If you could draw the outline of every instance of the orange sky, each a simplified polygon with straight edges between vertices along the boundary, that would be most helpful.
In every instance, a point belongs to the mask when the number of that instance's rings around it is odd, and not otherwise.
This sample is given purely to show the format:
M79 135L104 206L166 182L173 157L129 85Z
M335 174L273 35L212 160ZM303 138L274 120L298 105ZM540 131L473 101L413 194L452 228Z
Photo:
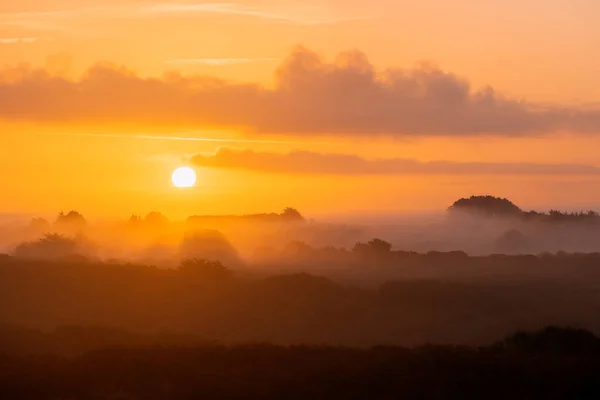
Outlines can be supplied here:
M232 2L116 0L0 0L0 157L4 188L0 210L10 212L50 212L74 208L93 216L120 216L159 210L177 219L193 213L232 213L274 211L290 205L308 213L442 209L460 196L484 193L506 196L525 207L585 207L600 204L600 174L560 165L600 166L597 151L600 140L600 114L594 108L600 96L599 62L593 55L600 41L600 28L595 20L600 4L589 0L521 1L420 0L340 1L243 0ZM462 173L399 173L380 168L369 174L325 169L309 172L278 171L294 150L326 155L324 163L336 164L333 155L355 156L368 167L377 159L456 162ZM279 162L258 167L245 157L210 167L195 164L200 182L194 190L175 190L169 182L172 170L199 153L210 158L220 148L254 152ZM491 167L495 172L482 175L471 163L536 164L514 172L504 165ZM530 172L539 167L557 166L550 175ZM210 138L220 141L168 140L179 137ZM490 85L495 92L481 90Z

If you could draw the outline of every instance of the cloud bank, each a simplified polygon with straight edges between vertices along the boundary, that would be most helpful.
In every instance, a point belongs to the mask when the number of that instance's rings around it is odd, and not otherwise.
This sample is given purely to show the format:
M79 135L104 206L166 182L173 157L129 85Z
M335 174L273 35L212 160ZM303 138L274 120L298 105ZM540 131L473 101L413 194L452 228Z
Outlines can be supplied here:
M355 155L318 153L306 151L295 151L283 154L279 153L256 152L250 150L240 151L227 148L221 148L213 155L196 155L191 158L191 162L197 166L213 168L236 169L274 173L293 174L350 175L436 174L455 175L463 174L508 175L600 175L600 168L586 165L562 165L523 163L452 162L448 161L421 162L416 160L399 158L377 159L366 159Z
M54 76L44 70L21 68L0 71L0 118L9 120L48 121L74 123L120 123L233 127L259 133L327 135L475 135L479 134L518 135L559 131L600 132L600 110L545 106L509 98L497 93L491 88L473 89L468 81L430 65L423 65L413 69L396 69L376 70L363 53L356 51L341 53L332 61L326 61L314 52L298 46L281 64L276 71L276 85L271 89L252 83L235 83L208 76L184 76L178 73L169 73L160 78L143 78L125 68L107 64L97 64L76 81Z

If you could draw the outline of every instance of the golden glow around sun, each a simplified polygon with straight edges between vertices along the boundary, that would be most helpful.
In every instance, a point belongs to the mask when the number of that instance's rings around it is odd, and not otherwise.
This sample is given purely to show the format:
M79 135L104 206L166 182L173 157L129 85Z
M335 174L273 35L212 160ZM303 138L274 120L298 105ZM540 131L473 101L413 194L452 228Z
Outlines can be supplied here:
M172 175L172 181L174 186L180 188L186 188L193 187L196 182L196 175L195 171L191 168L187 167L180 167L175 170Z

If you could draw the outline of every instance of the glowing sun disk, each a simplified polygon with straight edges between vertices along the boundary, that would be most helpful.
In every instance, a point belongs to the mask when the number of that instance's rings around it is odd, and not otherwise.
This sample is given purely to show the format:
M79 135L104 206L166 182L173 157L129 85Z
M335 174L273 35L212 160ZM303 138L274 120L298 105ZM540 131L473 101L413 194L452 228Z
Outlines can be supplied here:
M180 167L175 170L172 175L172 181L174 186L180 188L186 188L193 187L196 182L196 175L195 171L191 168L187 167Z

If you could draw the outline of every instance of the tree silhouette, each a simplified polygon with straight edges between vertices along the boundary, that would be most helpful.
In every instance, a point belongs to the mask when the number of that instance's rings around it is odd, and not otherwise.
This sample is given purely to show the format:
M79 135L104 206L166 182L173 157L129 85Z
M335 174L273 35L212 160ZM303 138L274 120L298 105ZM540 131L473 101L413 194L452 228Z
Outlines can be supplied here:
M34 232L42 233L48 231L52 228L50 224L46 219L37 217L39 218L32 218L32 219L29 224L28 229Z
M30 258L60 258L75 255L78 249L78 244L75 239L70 238L60 234L47 234L36 241L23 243L18 246L15 250L15 255L19 257Z
M448 210L452 212L461 211L468 213L493 217L498 216L519 216L522 214L522 210L512 202L505 198L500 198L488 195L484 196L472 196L469 198L462 198L456 201Z
M133 226L140 226L143 221L140 215L134 214L129 218L128 223Z
M303 221L304 217L300 214L300 212L293 208L287 207L289 208L285 208L281 215L284 219L292 221L294 220L299 221Z
M312 247L306 243L302 241L293 241L286 245L284 249L284 254L291 256L303 256L310 255L315 251Z
M229 279L233 276L232 272L219 261L212 261L204 259L197 259L188 259L181 262L179 269L185 276L202 279L219 280Z
M186 234L180 246L180 254L182 259L202 259L220 261L229 265L237 265L241 262L235 249L227 239L221 232L214 230L200 230Z
M499 237L496 241L494 245L496 250L505 253L524 253L528 251L530 242L528 238L524 234L518 230L513 229L506 232Z
M381 239L376 238L366 243L356 243L352 251L358 254L373 255L382 255L390 253L392 246L391 244Z
M169 221L162 213L158 212L151 212L145 217L144 222L152 226L161 226L165 225L169 223Z
M79 212L75 211L71 211L67 214L60 212L54 224L58 228L62 230L72 231L77 231L81 230L87 226L87 222L83 216Z
M592 354L597 353L600 349L600 341L592 332L577 328L551 326L537 332L526 332L520 331L511 335L497 345L501 348L514 351L539 354L544 353L573 354Z

